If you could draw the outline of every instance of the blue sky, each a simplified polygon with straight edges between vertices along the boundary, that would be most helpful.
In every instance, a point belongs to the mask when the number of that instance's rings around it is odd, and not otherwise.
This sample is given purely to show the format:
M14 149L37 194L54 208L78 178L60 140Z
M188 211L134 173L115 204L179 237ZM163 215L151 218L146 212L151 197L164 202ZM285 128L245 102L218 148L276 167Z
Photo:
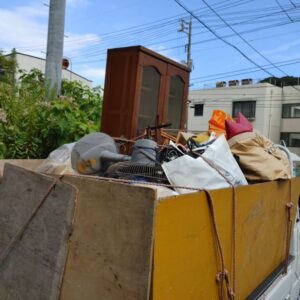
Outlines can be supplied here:
M67 0L65 31L65 43L64 54L71 59L73 70L94 81L94 85L103 85L105 73L106 52L108 48L124 47L134 45L143 45L175 60L180 61L186 60L185 44L187 43L187 36L177 31L181 17L188 21L189 15L173 0L113 0L107 1L85 0ZM272 66L238 37L200 0L181 0L182 4L192 11L204 22L218 34L237 47L252 60L276 76L283 76L287 74L300 77L300 0L225 0L207 1L226 21L261 53L273 63L279 66L282 72ZM191 74L191 89L214 86L215 81L248 78L259 79L269 76L266 72L262 71L247 60L243 56L207 31L195 18L193 22L192 49L192 57L194 64L194 68ZM7 51L14 47L19 51L41 57L45 57L47 35L48 2L44 0L12 0L0 2L0 48ZM258 72L249 72L253 70L259 70Z

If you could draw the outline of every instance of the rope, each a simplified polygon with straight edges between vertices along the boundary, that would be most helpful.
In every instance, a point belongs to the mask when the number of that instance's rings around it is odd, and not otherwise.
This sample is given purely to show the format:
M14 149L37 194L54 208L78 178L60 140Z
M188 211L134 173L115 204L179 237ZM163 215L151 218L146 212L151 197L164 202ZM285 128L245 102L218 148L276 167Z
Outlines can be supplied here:
M101 181L114 182L118 183L131 184L142 184L148 186L153 186L166 187L174 189L183 189L197 191L203 191L203 189L202 188L181 186L168 184L159 183L143 181L134 180L124 179L112 178L100 177L89 175L85 175L75 174L77 175L71 174L65 174L71 177L80 178L88 178Z
M223 251L220 240L217 227L215 218L213 202L210 193L206 190L199 188L180 186L168 184L156 183L141 181L130 180L110 178L90 176L91 175L69 175L75 177L90 178L102 181L115 182L129 184L141 184L151 186L159 186L171 188L176 189L182 189L198 191L205 191L208 201L214 229L215 235L216 236L219 253L221 260L221 272L217 274L217 282L221 284L221 299L224 299L223 282L225 281L226 286L229 298L230 299L235 300L236 275L235 277L236 271L236 191L234 186L220 171L216 166L203 157L197 153L194 153L203 159L207 164L217 171L232 188L233 190L233 201L232 212L233 216L232 225L232 276L233 286L231 289L228 272L225 267L224 262L224 258Z
M209 204L211 215L213 222L215 235L216 235L219 252L221 259L221 263L222 270L217 276L217 282L221 283L221 300L224 297L223 292L223 281L225 281L228 293L230 299L235 299L236 281L236 190L234 186L226 176L211 162L201 155L196 152L192 152L203 160L212 168L231 186L233 191L232 206L232 259L231 263L232 267L232 280L233 284L232 288L230 288L228 271L224 268L224 261L223 252L220 241L217 228L216 223L213 204L211 196L208 191L204 191L206 194ZM138 183L142 183L145 185L150 185L163 186L173 188L178 188L192 190L197 190L202 191L204 189L189 188L180 186L176 186L165 184L160 184L144 182L136 182ZM135 182L137 181L125 180L117 180L120 182L129 183ZM127 140L131 143L132 141Z
M235 293L233 289L231 288L229 278L228 272L225 267L224 257L223 252L223 250L220 239L216 222L215 212L214 210L214 206L212 198L210 194L207 190L204 190L205 193L207 198L210 213L213 225L214 233L216 238L218 250L221 262L221 271L217 274L216 279L217 282L221 284L221 299L224 299L223 282L225 281L226 286L229 299L235 300Z
M0 265L4 262L15 245L18 240L21 239L27 227L34 218L39 210L42 206L49 195L55 187L57 184L57 180L55 180L49 188L46 193L38 204L34 209L29 217L25 222L18 232L15 235L10 242L2 252L0 255Z
M234 186L224 174L212 163L200 154L194 152L197 156L201 157L206 163L216 171L217 171L219 175L223 177L224 179L232 188L233 195L232 200L232 263L232 280L233 284L231 289L229 282L228 272L222 269L222 273L219 277L217 274L217 278L222 278L222 280L217 280L217 281L222 283L223 279L225 281L230 299L235 299L236 283L236 190ZM223 299L222 289L221 287L221 299ZM218 233L215 229L215 233L217 237ZM214 218L213 214L212 217ZM216 223L215 220L214 223ZM222 248L219 249L222 250Z
M291 199L292 198L291 193L291 181L290 179L289 192L290 196L289 194L290 201L286 204L287 214L287 222L286 245L285 250L286 248L284 268L284 272L286 275L288 271L289 257L290 244L291 240L292 230L293 221L291 215L291 214L293 207L293 203Z
M233 289L234 294L236 290L236 190L234 186L232 187L233 193L232 214L232 256L232 275Z

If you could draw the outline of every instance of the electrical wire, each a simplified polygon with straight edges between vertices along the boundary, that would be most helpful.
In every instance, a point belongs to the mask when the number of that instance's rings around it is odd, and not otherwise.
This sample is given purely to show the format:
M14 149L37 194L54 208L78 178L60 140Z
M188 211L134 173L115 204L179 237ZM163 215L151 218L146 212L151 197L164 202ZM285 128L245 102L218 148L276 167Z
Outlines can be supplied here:
M257 70L257 68L255 67L250 67L248 68L244 68L231 71L225 72L223 72L211 74L191 78L192 82L194 80L201 79L205 79L211 77L215 78L216 76L225 75L231 75L231 73L235 73L243 71L250 71ZM285 60L276 62L275 64L279 64L292 63L296 63L299 61L300 63L300 57L289 60ZM265 67L269 67L270 65L271 64L266 64L262 66Z
M229 42L226 40L220 35L213 30L204 22L196 16L195 15L193 12L188 9L178 0L173 0L187 12L192 16L208 30L216 37L221 40L228 45L234 49L238 52L246 59L251 63L259 68L263 71L268 74L272 77L276 77L266 69L261 66L258 64L241 50L236 46L230 42ZM205 0L201 0L203 1Z
M286 75L288 75L287 73L280 68L278 67L264 55L259 51L250 43L238 32L226 21L223 17L206 2L206 0L202 0L203 3L224 23L228 27L242 40L253 50L260 56L264 59L270 64L274 67L281 72Z
M231 24L232 26L235 25L239 25L243 24L245 25L250 23L248 22L251 22L258 19L258 18L265 17L269 16L271 14L267 14L248 20L242 22L238 22ZM85 52L86 54L89 53L94 53L98 50L99 51L98 47L96 46L92 46L88 48L90 50ZM171 41L178 40L178 38L174 38L166 40L158 41L155 44L160 43L170 42ZM208 31L195 32L194 30L193 36L206 33ZM224 27L219 25L215 28L218 29ZM153 44L146 44L146 46L150 46L155 45ZM278 21L280 19L276 18L278 19L274 19L274 21ZM128 45L128 39L125 39L125 40ZM183 40L186 37L182 37ZM102 45L104 41L102 40ZM91 52L91 50L94 51L94 52ZM258 28L259 29L254 29L256 30L260 29ZM99 54L99 53L100 52L96 53ZM273 12L272 15L274 14ZM142 36L141 39L143 38ZM289 21L288 23L290 23ZM213 40L215 40L214 38ZM182 47L181 45L180 47ZM195 29L195 26L194 27ZM92 50L93 49L95 50Z
M292 23L293 21L293 20L289 15L284 9L281 5L279 1L277 0L275 0L278 5L285 14L290 20Z
M204 80L191 80L191 83L195 85L196 84L207 82L209 82L224 78L224 75L222 75L220 76L211 78ZM259 70L261 69L258 69L254 70L245 70L247 71L231 74L233 73L227 74L225 74L226 77L231 76L229 77L234 76L244 75L257 72L261 71ZM284 66L295 65L300 63L300 61L296 61L296 62L281 64L280 65L280 66ZM273 69L274 67L272 66L270 67L265 67L265 69Z
M257 27L252 29L241 32L243 34L247 34L258 31L259 30L261 31L273 28L284 26L290 24L290 22L282 22L272 25L271 27L270 25L266 26ZM209 39L191 42L193 46L199 45L217 40L219 40L216 38L209 38ZM161 50L153 49L156 51L162 54L165 50L166 51L179 48L184 47L184 44L180 46L167 47ZM98 51L96 54L86 55L85 58L88 57L106 56L106 50L102 52ZM99 60L99 59L95 60L94 58L94 60L90 60L78 61L79 64L91 62L98 62ZM145 46L150 48L158 44L155 44L157 43L153 44L146 44ZM234 34L231 34L224 36L225 38L234 36ZM101 59L100 58L101 61L105 61L106 59L105 58ZM300 20L300 19L295 21L295 22L299 22ZM71 56L71 59L76 58ZM166 40L168 41L163 41L166 42L171 40Z

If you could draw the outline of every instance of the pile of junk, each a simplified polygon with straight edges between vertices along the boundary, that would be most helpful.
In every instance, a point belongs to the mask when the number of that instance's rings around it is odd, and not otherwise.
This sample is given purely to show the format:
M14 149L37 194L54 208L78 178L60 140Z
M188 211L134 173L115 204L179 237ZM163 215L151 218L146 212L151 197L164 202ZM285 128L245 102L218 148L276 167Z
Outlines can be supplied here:
M143 135L133 140L112 137L102 132L88 134L76 142L64 145L52 152L49 156L38 168L38 172L53 174L80 174L103 177L134 184L147 184L160 186L169 191L170 195L187 193L205 189L210 190L290 178L300 175L300 157L289 151L285 145L277 145L254 129L248 119L240 112L234 121L231 116L220 110L214 110L208 125L208 131L199 133L178 131L176 135L167 134L163 128L170 124L146 128Z

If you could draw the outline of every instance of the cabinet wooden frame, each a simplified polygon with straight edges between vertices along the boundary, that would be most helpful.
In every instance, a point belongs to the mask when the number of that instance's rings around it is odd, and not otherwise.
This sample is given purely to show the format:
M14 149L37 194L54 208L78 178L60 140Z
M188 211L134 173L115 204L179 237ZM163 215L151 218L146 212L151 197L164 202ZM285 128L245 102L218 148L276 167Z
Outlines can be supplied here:
M138 119L140 108L141 91L143 76L143 71L145 67L153 67L160 74L160 83L157 104L156 117L155 115L156 124L147 124L150 125L155 125L167 122L168 103L171 80L172 76L179 76L183 84L183 95L181 111L180 130L184 129L186 118L187 101L190 69L189 68L159 54L141 46L134 46L125 48L109 49L108 52L103 104L101 126L100 130L114 137L123 137L128 139L132 139L137 135Z

